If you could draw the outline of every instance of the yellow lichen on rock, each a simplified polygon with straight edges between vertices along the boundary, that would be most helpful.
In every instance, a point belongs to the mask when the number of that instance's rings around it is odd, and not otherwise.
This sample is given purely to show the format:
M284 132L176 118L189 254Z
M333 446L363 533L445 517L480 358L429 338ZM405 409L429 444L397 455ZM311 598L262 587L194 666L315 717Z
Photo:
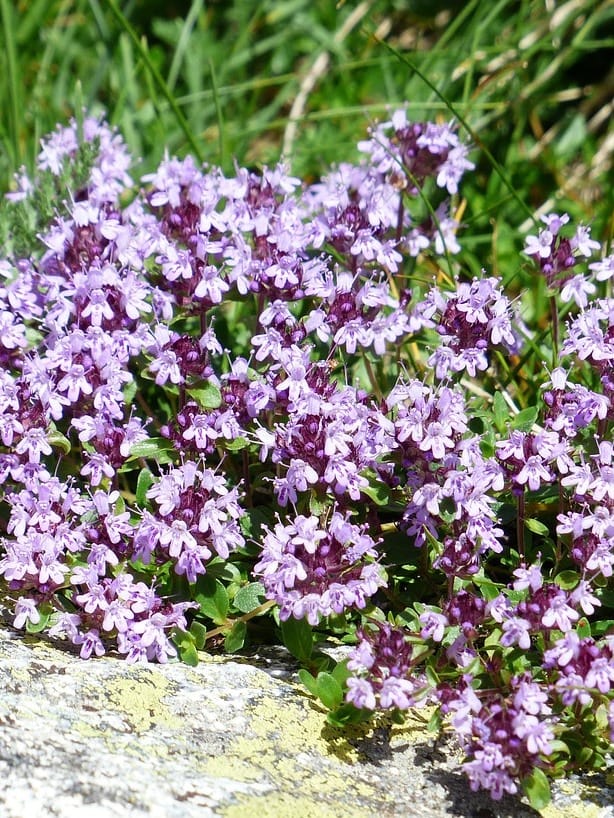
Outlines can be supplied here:
M173 715L163 701L164 697L172 692L172 684L162 675L153 671L148 673L146 677L119 677L115 679L107 692L109 702L111 706L118 709L126 715L134 731L140 733L148 729L154 724L175 728L181 728L181 720Z
M181 720L170 711L163 699L172 692L172 684L160 673L147 669L134 669L134 676L117 676L108 680L104 688L95 682L90 687L88 684L83 692L84 699L92 702L101 712L120 719L125 722L131 733L140 735L155 725L176 729L181 729ZM91 725L81 722L77 725L81 734L107 733L112 732L105 728L104 718L98 730Z
M302 796L295 796L284 792L271 794L261 797L249 797L241 799L241 803L232 805L224 810L224 818L244 818L258 814L258 818L285 818L290 815L294 818L372 818L372 811L355 810L348 806L342 804L333 806L324 804L319 798L306 798Z
M539 811L542 818L603 818L605 809L595 804L590 804L583 802L573 804L563 807L556 806L551 804Z
M590 774L582 781L575 779L564 779L556 781L555 798L551 803L540 811L542 818L612 818L612 805L604 806L603 789L592 780Z
M265 694L250 710L249 729L246 735L234 742L223 756L209 762L205 767L209 774L224 774L243 781L271 782L271 790L260 796L239 796L240 802L224 809L224 818L238 818L245 815L278 816L291 815L295 818L363 818L374 814L360 804L386 801L385 795L374 786L353 776L352 788L348 790L348 776L361 755L340 732L327 727L324 714L315 710L307 698ZM345 793L343 804L339 806L339 795ZM300 797L296 792L300 780Z

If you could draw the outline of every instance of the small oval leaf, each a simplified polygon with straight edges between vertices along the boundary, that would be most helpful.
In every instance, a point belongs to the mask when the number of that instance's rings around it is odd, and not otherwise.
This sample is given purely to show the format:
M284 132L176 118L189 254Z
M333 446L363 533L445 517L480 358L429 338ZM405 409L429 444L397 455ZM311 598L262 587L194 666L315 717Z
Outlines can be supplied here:
M325 672L320 672L317 677L316 684L317 695L325 706L331 710L334 710L341 705L343 698L343 690L341 684L334 678L332 674Z
M306 620L298 620L291 617L280 624L283 641L290 652L300 661L306 661L310 658L313 646L313 637L312 628Z
M253 582L240 588L234 596L233 603L236 608L243 613L249 613L257 608L261 605L265 590L261 582Z
M544 809L551 802L551 794L549 782L543 770L535 767L527 777L522 781L522 785L532 807L538 810Z
M237 621L233 625L231 629L225 638L224 646L226 653L234 653L240 650L244 645L247 632L247 627L245 622L241 621Z

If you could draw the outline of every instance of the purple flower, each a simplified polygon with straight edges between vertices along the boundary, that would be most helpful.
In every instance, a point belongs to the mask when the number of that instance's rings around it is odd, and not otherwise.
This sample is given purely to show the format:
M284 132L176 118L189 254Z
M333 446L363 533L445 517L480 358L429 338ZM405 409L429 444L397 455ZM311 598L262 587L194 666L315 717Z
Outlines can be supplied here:
M550 727L533 715L523 713L519 713L513 720L514 731L518 737L525 740L528 752L536 755L540 754L547 755L551 754L551 743L554 739L554 735Z
M551 709L548 705L548 695L544 689L538 684L530 679L520 678L519 682L516 688L513 701L516 708L534 716L541 715L550 715Z
M105 648L97 629L93 629L85 633L79 633L73 640L74 644L81 645L80 656L83 659L89 659L93 653L97 656L102 656L105 652Z
M15 604L14 613L14 619L13 624L15 628L23 628L28 621L35 625L40 621L40 614L34 600L26 597L20 597Z
M502 627L503 633L501 637L501 644L507 647L516 644L524 650L528 650L531 645L531 637L530 632L531 622L521 617L511 616L503 620Z
M550 214L542 217L542 221L546 223L546 228L539 231L538 236L527 236L524 253L533 258L540 268L546 279L548 286L553 286L557 280L568 285L562 297L565 302L573 295L580 306L585 306L587 293L594 292L594 287L588 282L584 283L578 275L574 285L568 283L574 278L569 272L577 263L579 257L590 257L594 250L600 249L600 244L590 238L590 228L578 227L574 235L568 239L560 231L569 221L569 217L566 213L561 216Z
M348 691L345 699L360 708L371 709L379 708L386 709L394 708L405 710L410 707L424 705L428 699L428 684L423 675L414 671L413 650L402 631L382 622L374 622L372 628L359 630L357 634L360 640L350 655L347 668L354 674L348 679Z
M369 598L385 583L380 566L372 560L376 557L375 542L365 531L367 527L354 525L336 510L326 528L321 528L317 518L298 515L294 522L284 525L280 522L264 536L261 558L254 568L255 575L262 577L268 599L274 599L280 606L280 617L283 621L292 616L298 619L305 617L313 626L319 623L321 617L341 613L348 609L365 607Z
M606 281L614 276L614 253L605 257L600 261L589 264L589 269L592 270L597 281Z
M423 639L432 639L436 642L441 642L444 637L446 627L450 624L447 617L443 614L435 611L424 611L419 618L422 628L420 634Z
M347 686L346 701L351 703L360 709L375 710L377 706L377 701L375 693L371 684L368 680L364 678L350 677L347 682Z
M451 372L467 370L472 377L488 367L487 351L492 347L503 346L512 352L517 346L517 340L512 325L510 304L500 289L499 281L494 278L474 279L470 284L463 282L458 284L456 292L442 296L438 289L434 289L426 296L432 305L427 315L434 319L443 344L434 352L428 362L436 368L437 377L443 379Z
M136 552L149 561L154 552L166 554L176 562L175 569L178 574L186 574L189 582L194 582L197 576L206 572L205 564L215 552L224 559L244 544L244 539L239 530L238 521L243 514L238 502L238 492L236 488L229 489L225 482L224 477L194 461L187 461L179 468L174 468L159 478L148 490L147 497L156 502L162 520L158 521L153 515L146 513L136 531L134 540Z
M512 572L516 578L513 584L514 590L519 590L530 589L532 593L536 592L543 586L544 578L541 565L538 564L527 567L523 564Z
M562 302L566 303L572 300L580 307L584 308L588 305L589 297L596 292L596 286L590 281L586 279L583 275L579 274L569 279L562 288L560 295Z
M359 144L360 149L369 154L372 162L379 172L389 172L392 185L407 187L413 192L429 177L435 177L438 187L445 187L450 194L456 193L458 184L465 171L475 167L467 158L468 149L459 139L452 125L437 125L433 123L410 123L402 109L394 113L390 121L381 124L372 129L372 138Z
M548 628L556 627L563 632L570 630L573 622L579 620L579 615L577 611L569 605L566 594L561 592L550 598L548 607L541 617L541 621L544 626Z

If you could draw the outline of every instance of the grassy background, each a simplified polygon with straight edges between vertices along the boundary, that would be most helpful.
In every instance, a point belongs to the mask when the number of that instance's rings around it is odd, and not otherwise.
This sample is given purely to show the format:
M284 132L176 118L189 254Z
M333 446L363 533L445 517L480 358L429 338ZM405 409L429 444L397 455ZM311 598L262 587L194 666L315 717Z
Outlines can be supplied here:
M477 170L463 182L465 200L462 266L469 275L484 270L502 276L513 292L524 293L527 318L540 317L544 296L519 254L522 241L517 228L531 229L531 213L568 210L575 219L592 225L594 235L609 244L613 229L614 192L612 187L614 59L614 3L610 0L361 0L234 0L176 0L0 0L3 46L0 50L0 185L8 190L17 167L33 165L40 137L83 107L105 116L120 129L145 173L155 167L165 149L180 155L190 152L231 172L234 160L251 167L276 162L283 152L296 175L315 179L331 162L353 159L368 122L407 99L414 118L459 116L477 147Z

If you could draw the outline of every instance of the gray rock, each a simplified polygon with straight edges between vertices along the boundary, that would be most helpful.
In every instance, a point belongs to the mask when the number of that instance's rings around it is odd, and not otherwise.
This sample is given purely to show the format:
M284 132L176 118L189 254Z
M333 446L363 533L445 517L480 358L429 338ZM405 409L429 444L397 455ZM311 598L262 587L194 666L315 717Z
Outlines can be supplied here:
M51 643L0 628L0 817L5 818L275 818L438 818L445 816L529 818L538 814L523 802L512 798L496 804L485 793L472 793L458 767L459 760L451 743L442 744L425 731L425 719L418 714L402 727L382 722L377 726L342 732L328 726L324 715L296 682L292 661L280 650L249 658L205 656L197 669L177 663L133 666L112 657L84 661ZM613 818L611 791L567 782L556 794L554 805L543 811L544 818L580 815L584 818Z

